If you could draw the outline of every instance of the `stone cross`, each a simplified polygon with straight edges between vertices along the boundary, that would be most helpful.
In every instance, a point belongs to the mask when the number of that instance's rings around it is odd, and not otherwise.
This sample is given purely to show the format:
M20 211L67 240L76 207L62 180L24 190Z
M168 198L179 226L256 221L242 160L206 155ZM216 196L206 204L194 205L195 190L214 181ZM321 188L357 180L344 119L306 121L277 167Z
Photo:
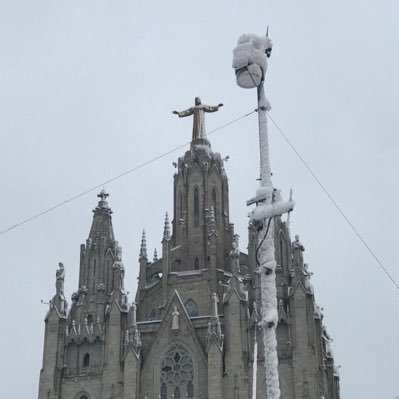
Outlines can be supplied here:
M195 106L191 107L186 110L180 112L176 111L172 112L180 117L185 117L193 115L193 128L192 141L199 139L206 139L205 122L205 112L209 113L218 111L218 109L223 106L222 102L215 106L211 106L207 105L201 103L201 99L197 96L195 99Z

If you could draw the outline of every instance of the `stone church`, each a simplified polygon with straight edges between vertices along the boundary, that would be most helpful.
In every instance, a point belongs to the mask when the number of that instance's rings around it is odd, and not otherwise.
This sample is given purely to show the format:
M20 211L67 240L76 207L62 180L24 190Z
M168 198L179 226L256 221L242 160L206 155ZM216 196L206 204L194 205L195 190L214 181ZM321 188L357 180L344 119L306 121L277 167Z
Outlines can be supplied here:
M162 238L162 254L149 257L144 231L139 254L139 272L137 292L134 301L129 301L124 285L124 269L120 247L113 232L112 213L105 190L100 193L88 239L80 247L79 288L72 295L69 308L64 293L64 266L60 263L56 278L56 291L45 319L44 353L39 386L39 399L164 399L168 398L237 399L265 398L264 354L260 332L257 326L260 303L259 280L256 268L256 229L250 224L248 228L249 240L248 253L241 252L229 215L229 200L228 181L221 155L213 150L205 135L194 135L190 147L177 163L173 186L174 198L171 222L166 214ZM277 342L281 399L339 399L339 377L330 346L331 339L324 326L322 310L317 306L308 268L303 257L304 247L297 236L292 241L287 223L275 216L275 246L278 311Z

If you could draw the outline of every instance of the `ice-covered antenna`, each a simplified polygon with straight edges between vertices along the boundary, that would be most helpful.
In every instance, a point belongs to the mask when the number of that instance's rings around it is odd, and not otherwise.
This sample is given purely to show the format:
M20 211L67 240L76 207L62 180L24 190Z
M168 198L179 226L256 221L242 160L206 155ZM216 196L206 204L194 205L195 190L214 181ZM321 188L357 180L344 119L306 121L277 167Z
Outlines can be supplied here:
M265 364L264 365L266 388L265 396L269 399L280 399L280 395L276 330L278 319L278 312L276 300L277 293L275 267L276 267L274 241L274 217L292 211L294 205L292 200L285 203L273 197L274 190L271 177L267 123L267 113L271 108L265 94L264 83L267 67L267 59L270 55L272 46L269 36L269 29L267 25L266 37L259 37L255 35L242 35L233 51L233 67L235 71L238 86L248 89L257 88L259 137L260 143L260 187L257 191L255 197L247 201L247 205L257 204L250 214L251 221L258 227L256 242L256 257L258 278L260 282L260 310L261 320L259 324L262 333ZM255 386L253 392L257 391Z

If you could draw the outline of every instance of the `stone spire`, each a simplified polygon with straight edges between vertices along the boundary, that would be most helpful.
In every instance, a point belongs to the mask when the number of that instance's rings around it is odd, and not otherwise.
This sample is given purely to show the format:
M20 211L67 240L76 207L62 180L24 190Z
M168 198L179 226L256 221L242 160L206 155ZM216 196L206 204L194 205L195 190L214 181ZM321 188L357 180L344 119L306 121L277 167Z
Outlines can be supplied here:
M93 221L89 235L89 239L93 243L98 243L102 237L107 240L114 241L114 234L112 224L112 218L111 220L112 211L109 206L107 200L109 195L104 189L97 195L100 199L96 207L93 211L94 215L93 217Z
M147 257L147 253L146 238L145 230L143 228L141 243L139 258L146 257Z
M166 240L170 240L170 226L168 214L166 211L165 220L164 228L163 239Z
M211 320L208 324L208 329L206 338L209 344L216 343L220 349L223 347L223 342L224 336L221 330L221 324L219 319L218 310L218 297L216 293L212 293L212 316Z
M157 250L155 247L153 257L153 263L157 262L158 260Z

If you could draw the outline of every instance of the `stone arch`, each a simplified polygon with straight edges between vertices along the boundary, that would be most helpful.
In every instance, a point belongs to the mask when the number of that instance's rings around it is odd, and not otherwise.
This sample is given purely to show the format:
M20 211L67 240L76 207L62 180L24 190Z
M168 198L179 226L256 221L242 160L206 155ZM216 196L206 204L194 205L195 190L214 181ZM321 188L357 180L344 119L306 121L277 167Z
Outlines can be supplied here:
M90 399L90 395L85 391L80 391L75 397L75 399Z
M199 316L199 312L197 303L192 299L190 297L185 303L185 307L187 312L190 317L194 317Z
M86 368L90 366L90 355L89 353L85 353L83 357L82 366L82 367Z

